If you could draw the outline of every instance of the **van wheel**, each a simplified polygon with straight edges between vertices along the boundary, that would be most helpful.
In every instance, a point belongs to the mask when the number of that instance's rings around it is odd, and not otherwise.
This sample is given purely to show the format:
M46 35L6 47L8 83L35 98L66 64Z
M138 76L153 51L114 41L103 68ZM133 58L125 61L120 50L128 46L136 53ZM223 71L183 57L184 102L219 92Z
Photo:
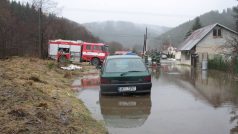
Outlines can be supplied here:
M98 66L100 64L100 60L98 58L94 58L91 60L91 64L95 66Z

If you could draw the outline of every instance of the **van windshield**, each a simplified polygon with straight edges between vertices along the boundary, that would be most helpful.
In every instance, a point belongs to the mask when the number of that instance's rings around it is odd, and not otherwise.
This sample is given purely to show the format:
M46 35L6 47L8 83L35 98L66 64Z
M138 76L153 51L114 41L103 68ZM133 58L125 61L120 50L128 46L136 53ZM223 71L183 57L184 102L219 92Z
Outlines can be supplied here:
M105 72L115 72L113 73L118 72L119 73L128 72L133 72L131 71L137 72L135 71L139 72L143 72L147 70L144 64L141 59L111 59L107 61L106 65Z

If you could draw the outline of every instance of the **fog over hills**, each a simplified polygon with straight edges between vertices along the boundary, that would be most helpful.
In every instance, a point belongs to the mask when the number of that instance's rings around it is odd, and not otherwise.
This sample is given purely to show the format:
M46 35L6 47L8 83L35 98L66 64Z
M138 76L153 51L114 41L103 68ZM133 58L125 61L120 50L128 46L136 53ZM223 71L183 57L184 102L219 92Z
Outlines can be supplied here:
M163 33L169 30L170 30L170 28L162 26L152 25L141 24L137 24L129 22L121 21L107 21L103 22L95 22L82 24L90 31L91 31L94 36L98 36L101 39L107 42L116 41L120 43L126 48L131 48L136 45L138 46L142 46L143 44L143 40L145 32L146 26L148 29L148 45L154 45L154 43L157 43L155 37L157 37Z
M121 21L112 21L98 22L88 23L82 24L90 31L91 31L94 36L98 36L101 39L107 42L114 41L121 43L124 47L129 48L133 48L136 44L137 46L137 51L139 47L139 49L142 50L144 36L146 27L148 28L148 39L147 43L149 48L160 48L160 47L163 43L164 42L170 42L173 46L178 47L180 44L184 39L186 34L192 26L194 22L194 20L190 20L182 24L178 24L178 26L174 28L171 28L163 26L141 24L137 24L129 22ZM203 14L199 16L202 26L205 26L210 25L215 23L219 23L225 26L234 30L235 28L235 21L233 16L234 14L232 8L227 8L229 9L225 9L221 12L215 11L211 11Z

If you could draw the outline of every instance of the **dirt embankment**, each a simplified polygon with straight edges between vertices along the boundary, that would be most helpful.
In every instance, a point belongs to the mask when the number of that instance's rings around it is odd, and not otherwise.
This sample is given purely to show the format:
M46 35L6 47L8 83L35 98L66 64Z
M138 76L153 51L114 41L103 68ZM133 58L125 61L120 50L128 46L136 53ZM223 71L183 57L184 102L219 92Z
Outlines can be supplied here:
M57 134L87 134L106 133L106 131L102 124L93 119L88 111L82 102L76 98L70 88L71 83L74 75L80 75L81 73L89 70L85 70L70 72L59 69L54 61L47 61L31 58L13 58L6 60L0 60L0 129L0 133L14 134L27 133L31 133L38 134L36 133L48 134L52 133Z

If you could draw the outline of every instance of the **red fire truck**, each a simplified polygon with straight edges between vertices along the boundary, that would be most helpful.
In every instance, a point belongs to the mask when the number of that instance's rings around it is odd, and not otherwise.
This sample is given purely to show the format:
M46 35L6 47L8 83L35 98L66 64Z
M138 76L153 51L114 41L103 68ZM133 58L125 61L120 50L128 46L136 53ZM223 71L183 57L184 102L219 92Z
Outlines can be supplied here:
M50 42L49 40L49 45L48 49L49 57L55 59L59 61L63 61L68 60L76 62L81 62L85 61L89 62L93 65L98 65L103 62L103 61L109 54L108 50L108 46L102 43L89 43L80 41L62 40L51 40Z

